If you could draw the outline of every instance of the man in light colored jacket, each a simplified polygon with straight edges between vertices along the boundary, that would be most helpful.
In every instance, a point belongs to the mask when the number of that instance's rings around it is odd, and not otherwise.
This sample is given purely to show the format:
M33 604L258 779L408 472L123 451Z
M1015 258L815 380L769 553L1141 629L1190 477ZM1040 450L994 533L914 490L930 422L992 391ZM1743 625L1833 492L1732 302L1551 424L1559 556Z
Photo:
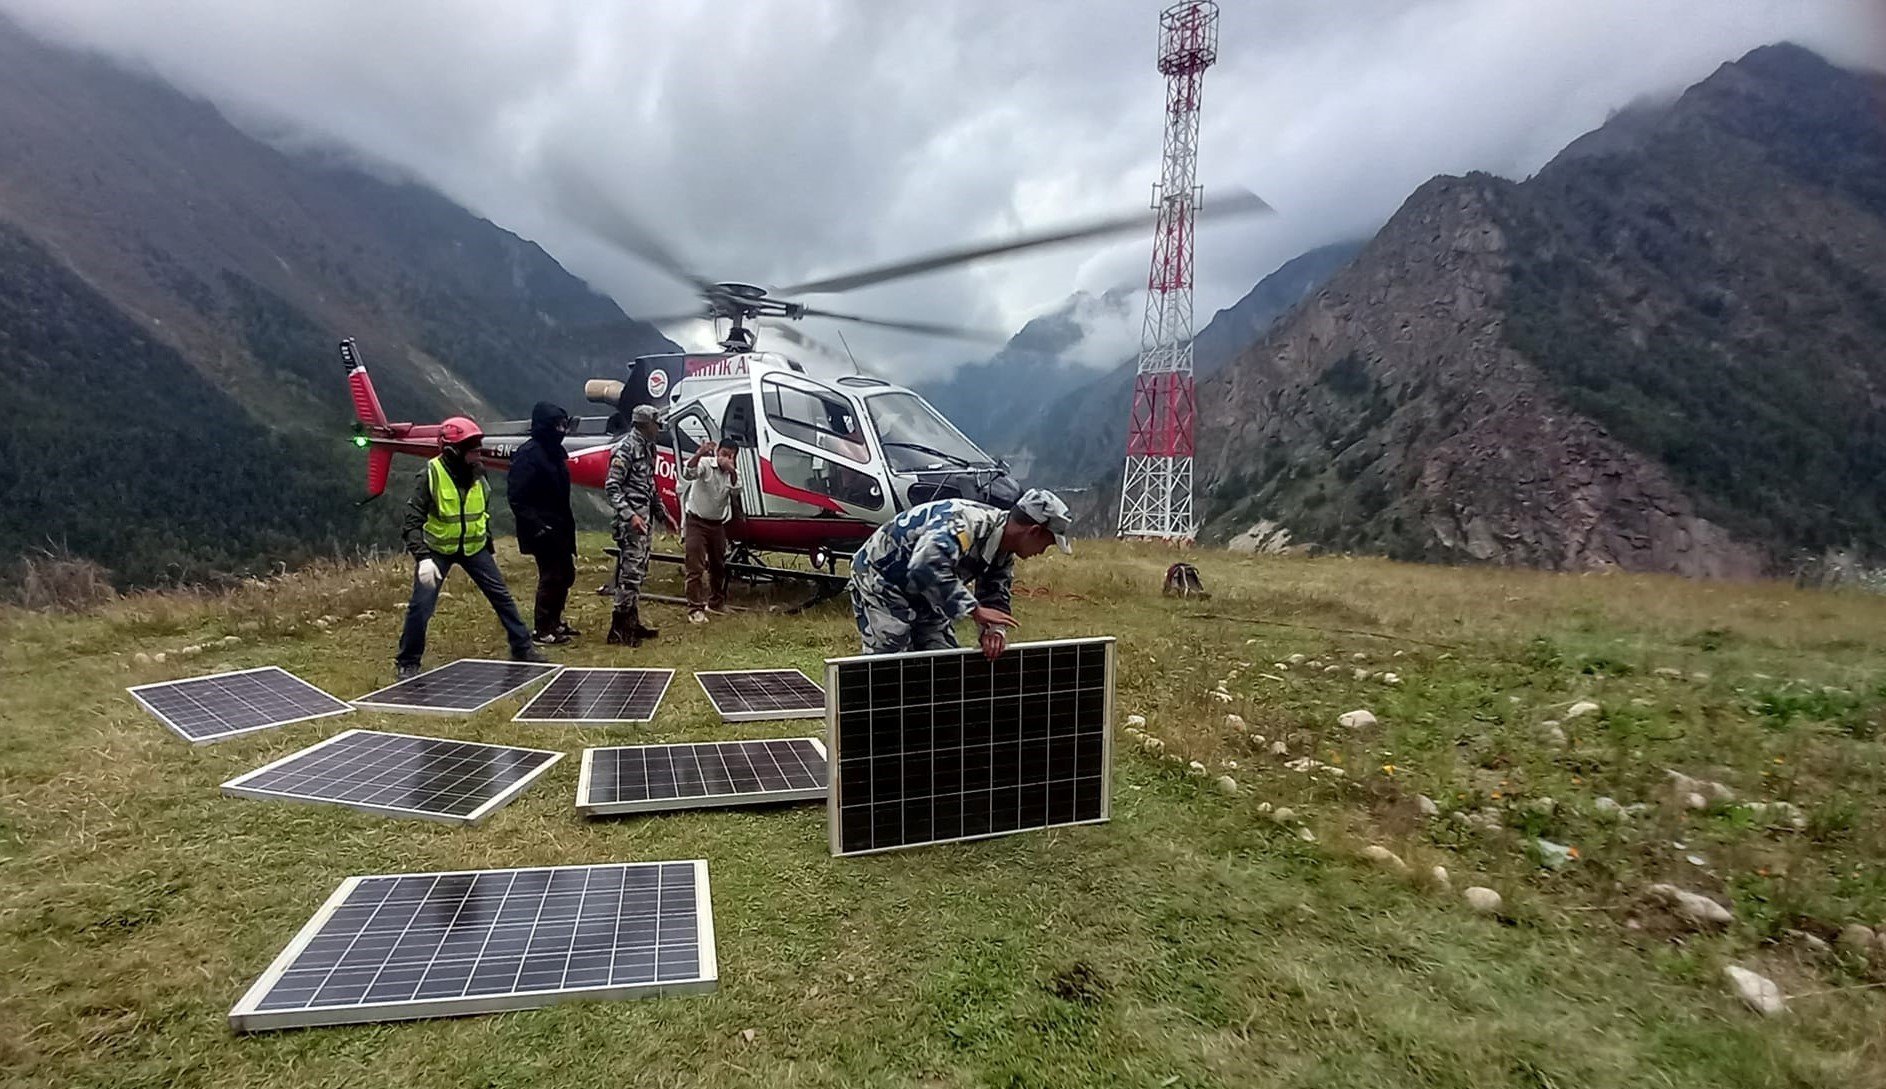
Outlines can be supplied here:
M689 618L691 623L706 623L709 614L724 612L727 578L726 560L728 545L727 530L733 516L738 480L734 446L702 443L679 473L687 486L683 508L683 533Z

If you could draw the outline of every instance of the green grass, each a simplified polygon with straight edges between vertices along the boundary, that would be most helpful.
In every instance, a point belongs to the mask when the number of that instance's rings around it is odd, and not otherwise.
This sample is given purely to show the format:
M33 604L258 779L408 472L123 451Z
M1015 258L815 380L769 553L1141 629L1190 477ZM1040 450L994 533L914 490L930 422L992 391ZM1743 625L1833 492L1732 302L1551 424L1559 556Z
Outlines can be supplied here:
M673 666L678 677L653 728L562 729L511 724L515 699L466 720L356 714L192 749L134 707L123 686L230 667L280 664L345 697L386 682L406 576L403 565L326 569L219 596L132 597L85 616L0 615L0 1080L16 1085L803 1086L1857 1086L1886 1084L1886 1001L1880 961L1811 955L1790 933L1886 922L1886 758L1880 746L1886 600L1789 588L1193 554L1214 599L1193 605L1159 597L1162 550L1082 542L1079 555L1024 564L1018 638L1119 636L1119 714L1143 714L1172 761L1118 736L1110 824L854 859L830 859L821 806L583 821L573 812L574 757L477 830L219 796L217 783L347 727L369 726L545 747L796 734L815 723L720 725L689 673L758 663L808 669L857 645L842 604L799 618L753 611L701 628L658 606L663 638L634 652L603 646L599 562L581 571L575 621L589 634L562 661ZM698 857L710 862L722 981L713 996L589 1004L439 1021L231 1035L226 1010L334 887L348 874ZM1803 809L1808 828L1772 827L1726 804L1696 813L1667 803L1666 767ZM457 575L434 623L432 662L501 650L496 623ZM1505 895L1502 918L1471 915L1453 894L1373 868L1355 856L1369 842ZM1738 921L1725 934L1681 934L1639 892L1662 879L1732 902ZM1733 1000L1719 974L1728 962L1764 971L1797 997L1784 1018L1762 1020ZM1299 774L1223 721L1226 712L1347 774ZM1550 872L1528 860L1532 834L1580 848L1578 862ZM243 643L156 666L131 657L234 634ZM1265 818L1261 803L1290 806L1319 838L1309 844ZM1590 807L1600 794L1652 806L1632 821L1609 822ZM1504 814L1505 831L1475 831L1449 816L1488 806ZM1242 784L1231 797L1184 770L1194 758ZM1375 730L1343 731L1335 716L1365 706L1381 719ZM1294 652L1342 666L1337 672L1273 668ZM1398 671L1400 687L1354 678L1353 669ZM675 593L679 572L657 566L652 588ZM1416 794L1436 799L1444 815L1421 819ZM1568 734L1564 748L1541 739L1552 719ZM532 585L524 565L506 558L515 587ZM1601 712L1563 718L1584 697ZM1230 705L1206 694L1227 676Z

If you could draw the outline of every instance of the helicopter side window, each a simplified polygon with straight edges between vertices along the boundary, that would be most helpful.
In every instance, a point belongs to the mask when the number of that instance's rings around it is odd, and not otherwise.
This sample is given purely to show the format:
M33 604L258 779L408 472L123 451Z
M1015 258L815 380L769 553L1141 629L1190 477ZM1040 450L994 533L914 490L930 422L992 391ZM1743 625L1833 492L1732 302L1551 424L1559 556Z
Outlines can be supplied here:
M763 384L762 393L768 424L777 433L855 462L868 462L870 457L861 426L851 405L844 399L785 384L769 378Z
M758 444L751 395L742 393L731 397L723 416L721 431L724 441L741 448L754 449Z
M705 419L696 412L690 412L673 420L673 441L678 454L684 460L694 454L702 444L712 441Z
M872 476L854 470L827 458L817 456L789 446L777 445L772 449L770 458L774 471L782 482L796 488L828 496L844 504L870 510L880 509L883 505L883 490Z

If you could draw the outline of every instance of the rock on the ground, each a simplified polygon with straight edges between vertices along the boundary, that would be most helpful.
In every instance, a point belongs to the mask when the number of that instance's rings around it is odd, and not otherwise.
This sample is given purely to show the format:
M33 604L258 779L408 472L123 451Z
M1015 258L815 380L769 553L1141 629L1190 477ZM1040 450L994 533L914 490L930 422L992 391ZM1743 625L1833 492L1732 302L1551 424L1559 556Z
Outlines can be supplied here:
M1681 670L1668 667L1660 667L1652 671L1656 676L1668 679L1683 679L1683 674Z
M1165 744L1163 739L1149 735L1143 738L1141 742L1142 747L1147 751L1155 754L1163 751Z
M1296 829L1297 838L1306 843L1312 843L1316 842L1316 837L1313 831L1306 826L1301 826Z
M1564 747L1568 742L1567 736L1562 728L1555 723L1542 728L1541 735L1542 740L1556 747Z
M1370 845L1362 851L1363 858L1380 867L1399 873L1404 873L1409 869L1404 861L1396 854L1388 849L1379 845Z
M1190 774L1203 777L1207 773L1207 768L1201 761L1194 760L1189 762L1187 766Z
M1608 796L1600 796L1593 801L1592 806L1593 811L1596 815L1609 819L1622 819L1624 812L1623 806L1614 799Z
M1542 838L1535 838L1534 845L1544 866L1551 869L1560 869L1570 864L1576 857L1571 847Z
M133 662L138 665L146 665L151 664L152 659L150 654L143 652L136 652L133 657Z
M155 664L161 664L166 661L167 655L165 652L157 652L151 655L151 661Z
M1435 885L1442 889L1450 888L1450 880L1448 872L1443 866L1436 865L1432 867L1429 873L1430 878Z
M1129 728L1142 728L1146 726L1147 721L1143 716L1135 714L1127 717L1125 721L1125 726Z
M1500 911L1503 903L1501 895L1490 888L1476 886L1466 888L1463 892L1463 899L1473 911L1483 914L1494 914Z
M1343 714L1338 717L1339 725L1351 729L1362 729L1371 728L1377 725L1377 718L1373 713L1365 709L1358 709Z
M1598 703L1588 700L1581 700L1571 705L1566 712L1565 718L1574 719L1598 712L1601 708Z
M1694 810L1704 810L1708 804L1708 800L1701 792L1692 792L1684 796L1684 803L1687 808Z
M1775 1016L1785 1011L1786 999L1778 986L1770 979L1738 966L1731 965L1724 968L1724 973L1739 998L1752 1009L1766 1016Z
M1281 740L1277 740L1270 743L1268 750L1272 755L1283 756L1288 755L1289 750L1285 742Z
M1285 659L1288 664L1295 665L1305 664L1307 656L1301 653L1293 653Z
M1756 820L1769 824L1784 824L1797 830L1805 830L1808 822L1806 816L1797 806L1784 801L1770 803L1754 802L1744 806Z
M1380 678L1383 683L1391 686L1400 685L1402 681L1398 674L1391 672L1385 672Z
M1842 928L1837 938L1836 943L1842 951L1864 957L1872 951L1876 940L1876 934L1871 928L1859 923L1850 923Z
M1417 796L1416 803L1419 812L1425 817L1437 817L1440 811L1437 803L1430 797L1424 794Z
M1832 946L1826 941L1817 935L1803 931L1795 930L1785 930L1785 934L1801 944L1809 953L1822 956L1826 955L1832 951Z
M1294 820L1295 815L1293 810L1288 807L1276 807L1269 815L1272 822L1280 825L1287 824Z
M1247 723L1240 715L1234 714L1226 714L1225 723L1227 727L1233 730L1240 731L1247 729Z
M1213 690L1207 693L1213 699L1222 703L1229 703L1233 700L1230 693L1221 689L1219 690Z
M1666 906L1677 918L1696 927L1715 926L1726 926L1734 920L1731 911L1709 897L1687 891L1666 883L1652 884L1646 891L1649 896Z
M1220 775L1216 781L1216 785L1219 791L1226 794L1236 794L1238 791L1238 785L1235 779L1229 775Z

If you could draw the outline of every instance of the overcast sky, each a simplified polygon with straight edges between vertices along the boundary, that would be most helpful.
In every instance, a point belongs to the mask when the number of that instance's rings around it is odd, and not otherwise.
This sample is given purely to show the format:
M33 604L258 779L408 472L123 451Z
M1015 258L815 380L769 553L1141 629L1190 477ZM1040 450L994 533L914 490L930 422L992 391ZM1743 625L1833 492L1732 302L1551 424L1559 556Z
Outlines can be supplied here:
M555 0L0 0L0 7L37 31L139 64L285 138L345 146L402 168L498 223L534 240L637 316L686 310L686 293L605 247L553 197L574 177L602 186L705 276L780 284L960 242L1144 205L1159 168L1164 79L1154 69L1158 0L729 0L691 3ZM1879 0L1230 0L1222 5L1219 63L1206 74L1199 174L1208 188L1241 185L1267 198L1281 214L1266 222L1207 229L1198 243L1199 324L1289 257L1317 244L1369 234L1428 176L1479 169L1520 178L1635 97L1673 93L1759 44L1794 39L1848 65L1886 66L1886 25ZM1073 292L1144 282L1150 235L923 277L822 301L836 309L1012 330ZM847 328L853 349L912 380L989 350ZM1138 318L1097 334L1085 355L1109 363L1133 352Z

